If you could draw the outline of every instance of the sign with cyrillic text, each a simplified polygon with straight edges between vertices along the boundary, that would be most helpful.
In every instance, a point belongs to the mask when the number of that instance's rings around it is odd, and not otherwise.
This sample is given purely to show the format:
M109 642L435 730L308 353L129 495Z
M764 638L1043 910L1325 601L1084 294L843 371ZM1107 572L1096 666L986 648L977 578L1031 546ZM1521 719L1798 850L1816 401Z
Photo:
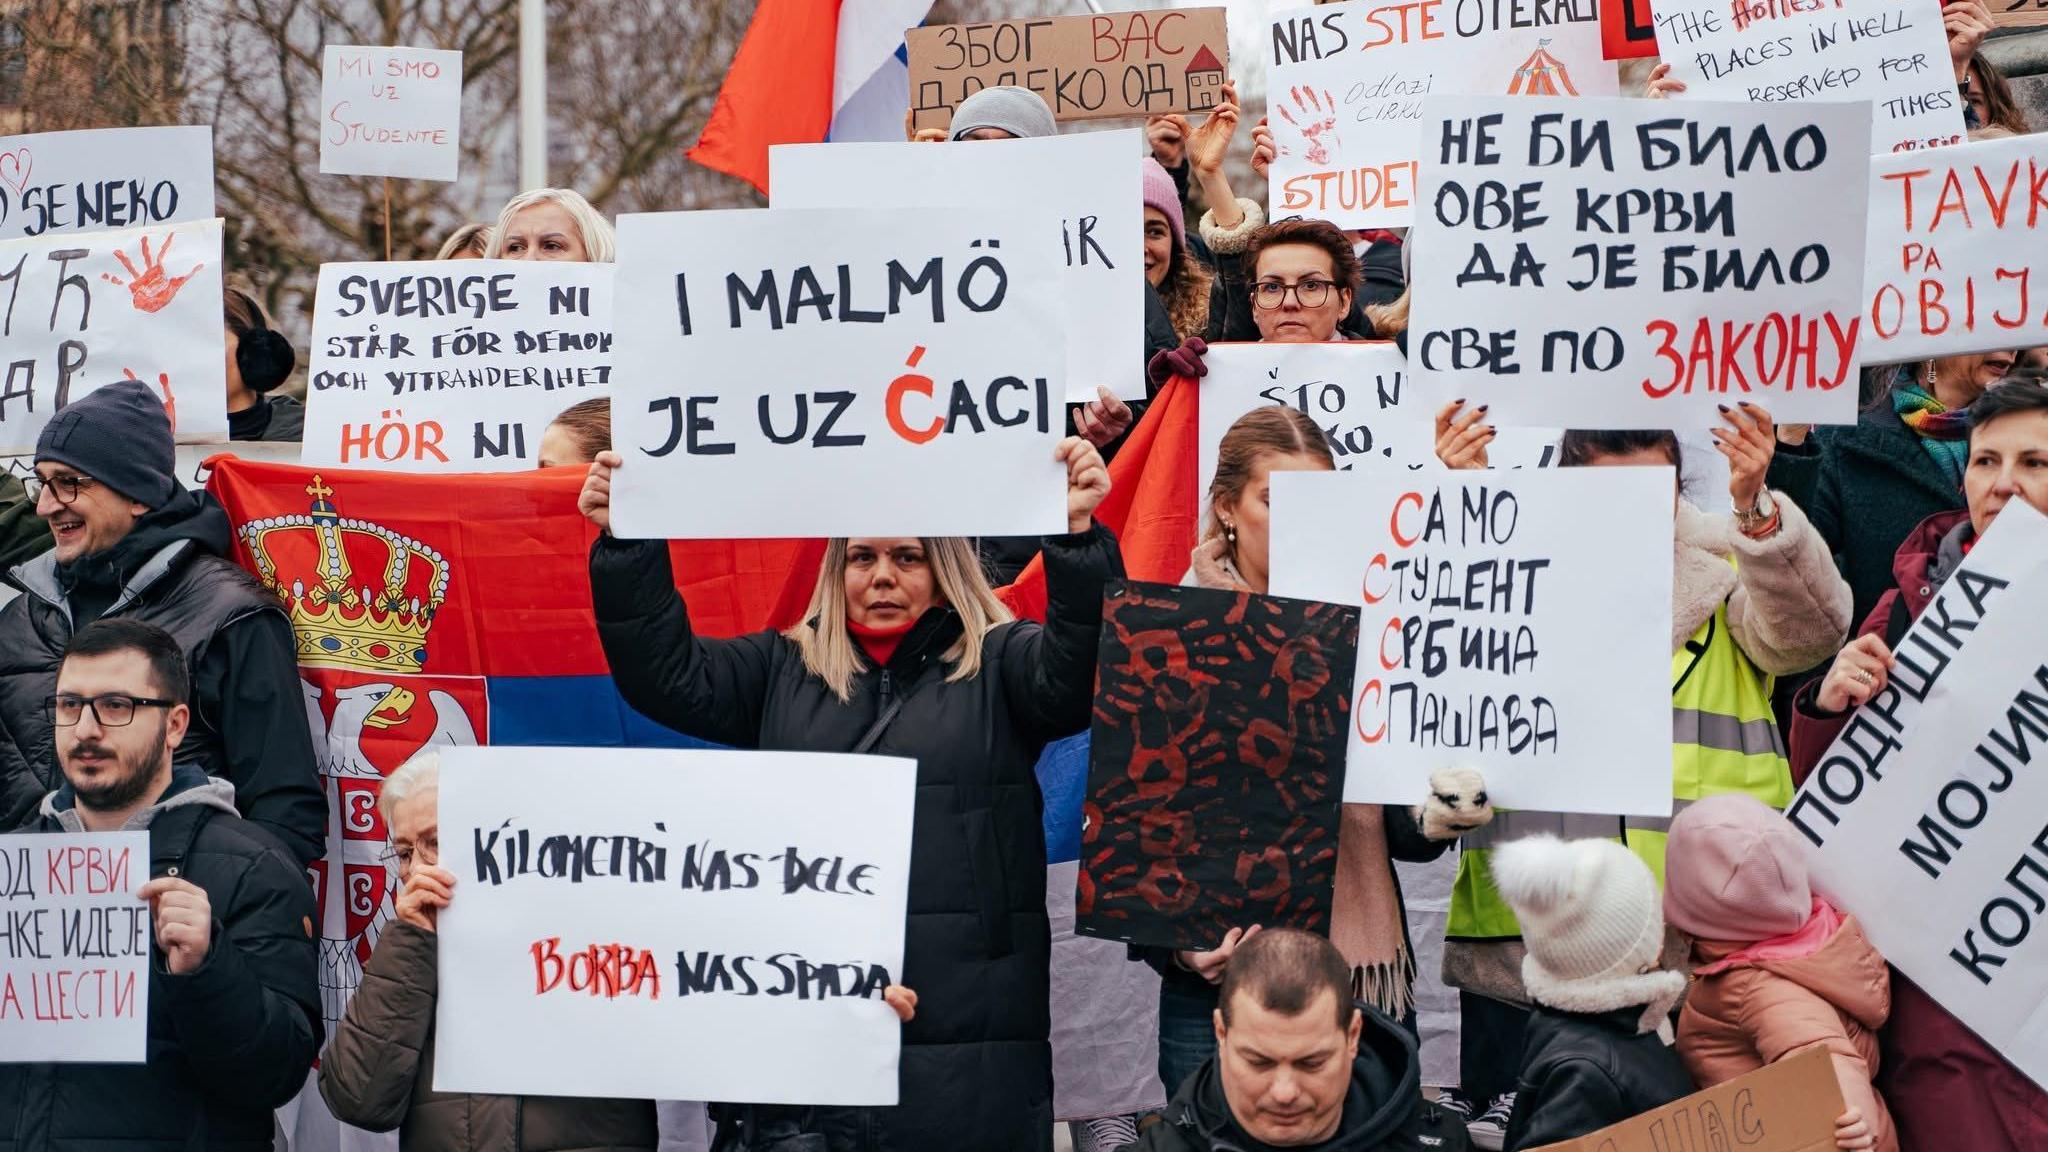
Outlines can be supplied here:
M1225 8L1209 7L1153 11L1119 12L909 28L905 35L915 128L949 128L954 108L973 93L995 85L1025 87L1043 97L1058 122L1205 110L1215 107L1229 78Z
M560 261L419 261L322 264L315 303L302 462L406 471L506 471L537 467L542 432L560 412L590 398L610 396L613 265Z
M1414 269L1410 365L1426 397L1490 403L1496 424L1551 424L1568 411L1576 427L1702 429L1719 423L1719 406L1747 399L1783 422L1848 423L1856 419L1869 125L1858 106L1821 103L1785 106L1431 96Z
M1517 809L1668 816L1671 802L1669 686L1674 474L1668 467L1434 473L1284 472L1271 476L1270 587L1274 595L1362 605L1345 794L1347 803L1412 803L1425 794L1434 769L1463 766L1480 769L1495 802Z
M2048 248L2040 240L2048 231L2048 137L2027 135L1967 143L1942 149L1873 157L1869 196L1870 214L1865 270L1869 304L1864 358L1874 363L1903 362L2048 343Z
M889 1105L897 1101L901 1025L881 994L901 980L916 764L905 759L842 754L468 746L443 749L438 812L443 865L457 876L454 899L438 916L439 963L434 1090L443 1092L596 1097L738 1100L782 1104ZM719 1038L717 1043L677 1043L690 1036Z
M101 386L127 379L142 380L164 401L178 442L210 443L227 440L224 328L221 313L222 221L210 219L170 225L0 241L0 269L5 269L9 322L0 328L0 453L32 452L42 429L59 408Z
M2037 1083L2048 1085L2048 786L2036 763L2048 745L2048 664L2044 662L2039 606L2048 594L2048 517L2014 497L1931 600L1894 650L1895 662L1882 689L1852 716L1785 813L1809 843L1814 887L1859 920L1885 958Z
M154 932L150 907L135 892L151 878L148 833L137 831L101 833L28 833L0 835L0 1062L142 1063L146 1059L151 944Z
M1040 237L1044 216L999 209L890 209L696 211L622 216L616 291L614 445L625 461L611 481L613 533L626 538L749 538L793 536L1043 534L1066 532L1065 468L1054 457L1066 421L1060 268Z
M1825 1152L1835 1148L1835 1120L1845 1110L1832 1062L1825 1046L1814 1045L1757 1070L1656 1107L1618 1123L1572 1139L1535 1148L1529 1152L1673 1152L1740 1147L1745 1152Z
M385 176L452 181L458 176L463 52L417 48L326 45L323 55L319 169L323 174Z
M1127 399L1143 398L1143 210L1140 166L1131 157L1144 155L1141 134L1134 129L1046 138L998 141L975 147L901 143L857 143L777 146L771 149L771 190L775 208L853 208L972 207L1032 219L1032 228L1010 243L1028 243L1049 253L1060 268L1061 323L1065 331L1067 399L1078 403L1096 399L1099 385Z
M1957 91L1939 0L1651 0L1659 52L1687 89L1671 98L1682 101L1819 102L1868 102L1872 121L1871 146L1879 154L1959 144L1965 137L1964 103Z
M215 216L212 129L206 126L174 126L54 132L0 137L0 239L200 221Z
M1428 155L1424 97L1452 93L1507 93L1514 96L1618 96L1618 67L1603 55L1597 0L1574 0L1542 5L1485 4L1474 0L1424 0L1409 3L1353 0L1273 13L1270 18L1267 92L1277 156L1268 172L1271 215L1322 218L1348 229L1407 225L1420 213L1418 162Z

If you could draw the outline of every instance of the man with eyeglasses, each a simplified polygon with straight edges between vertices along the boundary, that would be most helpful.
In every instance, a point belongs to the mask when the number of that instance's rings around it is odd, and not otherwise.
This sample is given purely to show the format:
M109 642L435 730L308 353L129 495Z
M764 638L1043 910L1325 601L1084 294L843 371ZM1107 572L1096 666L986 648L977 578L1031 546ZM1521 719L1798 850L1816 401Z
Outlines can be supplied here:
M172 428L162 403L147 385L126 381L96 389L57 412L39 437L28 493L55 541L50 551L11 568L6 579L23 593L0 610L0 757L0 828L18 824L57 783L52 724L45 711L67 638L103 617L147 621L172 635L191 670L194 700L183 754L209 775L231 782L239 812L275 834L303 865L324 853L326 813L287 619L278 600L228 558L232 536L226 513L209 495L185 489L175 478Z
M182 756L190 725L189 684L183 653L170 634L145 622L116 618L91 624L72 635L43 711L54 729L63 784L43 798L26 831L57 833L144 830L150 838L149 880L137 893L149 905L151 951L146 1064L0 1064L0 1145L20 1152L98 1146L153 1152L202 1147L230 1152L270 1152L273 1111L302 1089L321 1041L314 898L297 861L269 832L235 814L232 788Z

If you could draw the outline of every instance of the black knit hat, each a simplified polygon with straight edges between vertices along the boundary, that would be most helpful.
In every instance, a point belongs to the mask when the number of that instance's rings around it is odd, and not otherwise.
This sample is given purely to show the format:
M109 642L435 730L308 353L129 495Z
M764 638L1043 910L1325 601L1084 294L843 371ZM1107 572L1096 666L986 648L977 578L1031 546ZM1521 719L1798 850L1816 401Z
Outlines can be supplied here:
M176 491L173 431L163 403L148 386L132 379L100 387L63 407L39 435L35 458L38 463L46 461L67 465L152 510L167 502Z

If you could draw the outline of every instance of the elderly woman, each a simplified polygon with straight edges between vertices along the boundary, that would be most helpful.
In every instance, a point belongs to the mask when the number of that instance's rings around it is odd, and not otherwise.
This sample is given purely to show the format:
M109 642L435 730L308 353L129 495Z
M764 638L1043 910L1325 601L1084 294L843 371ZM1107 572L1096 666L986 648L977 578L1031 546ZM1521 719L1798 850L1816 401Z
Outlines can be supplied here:
M787 631L716 640L699 636L677 591L666 542L616 540L608 533L610 480L622 457L604 452L590 468L579 506L601 530L590 559L593 606L611 672L625 700L644 715L691 736L745 748L873 753L914 759L918 766L905 947L904 981L919 989L925 1009L905 1031L898 1106L874 1110L810 1109L820 1126L865 1134L830 1146L899 1148L1046 1149L1052 1124L1048 997L1050 930L1044 902L1046 862L1035 764L1046 742L1081 731L1089 723L1103 586L1123 573L1113 536L1091 519L1110 483L1096 448L1070 436L1056 450L1067 471L1068 534L1043 540L1049 603L1046 625L1013 621L983 578L970 543L958 538L856 538L831 540L805 621Z
M614 227L580 194L570 189L542 188L519 193L507 201L491 231L486 258L548 260L609 263L617 259Z

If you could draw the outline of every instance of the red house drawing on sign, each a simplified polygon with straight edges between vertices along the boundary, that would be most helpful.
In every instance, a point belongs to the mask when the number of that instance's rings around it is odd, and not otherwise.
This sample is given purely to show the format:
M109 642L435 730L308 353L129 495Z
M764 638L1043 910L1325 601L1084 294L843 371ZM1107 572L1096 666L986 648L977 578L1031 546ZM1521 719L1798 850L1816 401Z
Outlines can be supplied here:
M1186 72L1187 103L1191 110L1203 110L1218 105L1226 78L1221 62L1208 46L1204 44L1189 62Z
M1566 66L1547 50L1551 40L1547 38L1539 41L1538 49L1517 68L1508 94L1541 96L1578 95L1570 80Z

